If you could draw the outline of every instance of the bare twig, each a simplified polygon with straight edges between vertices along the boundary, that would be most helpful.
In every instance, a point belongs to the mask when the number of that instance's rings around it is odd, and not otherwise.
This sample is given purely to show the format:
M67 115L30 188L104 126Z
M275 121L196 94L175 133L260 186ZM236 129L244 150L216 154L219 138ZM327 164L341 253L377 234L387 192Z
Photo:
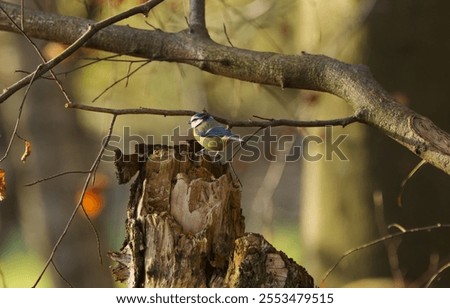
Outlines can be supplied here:
M437 278L445 271L449 268L450 268L450 263L448 263L446 264L440 268L439 269L430 279L425 286L426 288L430 287Z
M14 129L9 143L4 155L0 160L0 162L6 159L13 143L14 138L17 134L18 127L20 120L24 104L27 96L32 85L36 78L36 71L27 76L32 76L28 85L20 106ZM39 49L36 45L30 38L30 37L25 34L24 29L23 23L24 15L24 10L23 12L24 5L22 1L21 10L21 26L14 22L14 21L4 9L0 5L0 9L7 18L26 39L32 45L43 62L45 62L45 59ZM61 83L53 72L54 71L50 70L51 75L58 85L61 91L66 98L67 102L72 103L68 96ZM39 65L37 71L41 67L42 63L41 65Z
M98 231L97 230L83 205L83 203L81 203L81 209L87 220L94 234L96 242L98 255L100 265L101 264L103 264L103 260L101 247L101 243ZM96 172L98 165L97 163L97 166L91 171L93 182L94 182ZM86 193L85 189L82 193L82 199L80 200L83 200Z
M54 261L52 259L52 264L55 270L60 277L69 287L73 288L73 286L62 274L59 270Z
M248 137L244 138L244 141L240 144L239 144L234 148L233 149L233 153L232 159L234 159L234 158L247 143L257 134L262 130L266 128L263 127L260 127ZM234 150L237 148L237 151Z
M421 275L415 278L408 286L413 288L418 287L424 287L429 283L430 279L434 276L440 271L440 267L439 262L440 256L438 253L434 252L429 255L429 261L427 269L423 271Z
M107 137L91 167L88 175L86 178L79 200L67 222L64 229L60 235L52 250L50 255L48 259L45 264L43 269L35 282L32 287L36 287L42 278L48 267L53 261L54 256L62 241L68 232L69 228L73 221L77 212L82 206L84 197L94 172L97 168L100 163L102 155L108 144L112 133L117 116L113 115L111 123L109 129Z
M23 32L24 28L24 20L25 16L24 9L24 0L21 0L21 21L20 19L21 24L20 24L21 26L20 28Z
M132 63L130 63L132 62L128 63L128 67L126 76L125 77L126 80L125 87L128 87L129 82L131 74L133 74L146 64L141 65L141 66L130 74L132 67Z
M4 155L0 160L0 162L1 162L6 159L8 155L14 141L15 137L17 134L18 128L20 121L23 109L23 107L32 84L35 80L33 74L33 77L27 87L20 106L18 112L18 113L13 131L11 135L11 137Z
M391 234L377 239L357 247L346 252L341 256L338 260L325 274L322 280L321 284L323 285L328 277L337 267L341 262L344 259L348 256L360 250L362 250L375 245L384 241L403 236L408 234L424 232L429 232L433 230L444 228L450 228L450 224L437 224L435 225L408 229L404 231Z
M33 47L40 58L45 64L46 60L41 52L37 46L31 39L24 31L24 27L23 23L24 17L24 7L22 2L21 11L21 24L20 28L2 7L0 7L0 8L10 21L17 29L27 40ZM57 84L66 100L70 103L71 101L61 82L59 80L54 72L51 69L49 70L53 78Z
M223 28L224 32L225 35L227 40L231 47L234 47L234 45L233 45L227 32L226 26L227 25L223 24Z
M34 79L40 77L53 68L80 48L91 38L102 29L111 25L117 22L138 14L142 14L147 15L150 10L165 0L149 0L142 4L134 7L128 10L103 20L92 24L88 28L80 37L57 56L41 65L36 68L36 70L7 88L0 95L0 104L4 102L8 98L22 88L28 84Z
M240 10L233 5L226 2L222 0L222 4L224 7L225 11L228 10L233 11L231 12L242 19L242 23L246 25L249 25L258 31L258 35L261 35L271 46L277 50L277 52L283 52L283 48L280 45L272 36L266 28L260 24L256 18L249 18ZM272 4L276 5L276 1ZM291 4L292 5L293 1Z
M104 89L101 93L92 100L92 102L95 102L97 100L109 90L119 83L124 80L127 80L127 84L128 84L128 80L130 76L137 72L142 68L151 62L152 61L145 61L145 62L135 69L130 72L129 70L125 76L115 81L109 86Z
M191 116L195 114L195 111L187 110L173 110L157 109L149 108L127 109L116 109L106 108L80 104L66 104L66 108L70 108L102 113L106 113L118 116L122 115L137 114L150 114L168 116Z
M317 120L303 121L284 119L273 119L265 121L256 121L252 120L242 121L234 121L219 117L215 117L216 120L229 126L230 127L261 127L261 128L282 126L293 127L313 127L336 126L340 126L344 127L352 123L359 122L356 116L349 116L349 117L333 119L329 120Z
M161 30L155 26L154 26L150 23L147 21L143 21L154 30Z
M273 119L262 121L246 120L248 121L236 121L214 116L217 121L227 125L230 127L259 127L263 128L280 126L299 127L313 127L336 126L340 126L344 127L352 123L358 122L357 117L353 116L342 118L327 120L321 120L303 121L284 119ZM148 108L126 109L116 109L92 106L80 104L66 104L66 108L70 108L102 113L112 114L117 116L124 115L138 114L143 115L147 114L167 116L191 116L198 112L197 111L189 110L172 110Z
M70 174L87 174L91 172L89 171L69 171L60 173L44 178L40 179L30 183L25 184L24 186L29 187L37 184L42 182L57 178L61 176L67 175Z
M78 66L67 71L62 72L58 74L65 75L67 75L71 73L97 63L103 61L113 61L115 57L116 58L121 56L123 55L117 54L115 55L113 55L102 58L86 58L82 60L87 60L91 61L91 62L84 64ZM149 61L147 60L141 60L144 61Z
M405 287L405 282L400 268L398 254L398 248L401 242L401 239L392 240L388 240L384 242L386 249L389 263L395 286L398 287ZM375 219L380 235L384 236L388 235L388 231L391 226L387 226L384 217L384 206L383 195L381 191L378 190L373 192L373 200L375 208ZM394 225L404 232L404 228L399 225Z
M402 182L400 187L400 191L397 197L397 203L399 207L402 207L402 202L404 190L408 181L413 177L413 176L426 162L425 160L421 160L411 171L407 176Z
M85 68L98 63L102 61L111 62L127 63L131 64L136 63L143 63L143 62L147 63L151 60L142 60L120 59L114 59L120 57L123 55L117 54L101 58L97 57L96 58L92 58L88 57L81 59L82 60L90 61L90 62L77 66L69 70L60 72L54 74L57 76L63 75L66 76L74 72ZM31 72L23 70L18 69L14 71L17 72L28 74ZM54 80L55 79L47 76L41 76L42 79Z

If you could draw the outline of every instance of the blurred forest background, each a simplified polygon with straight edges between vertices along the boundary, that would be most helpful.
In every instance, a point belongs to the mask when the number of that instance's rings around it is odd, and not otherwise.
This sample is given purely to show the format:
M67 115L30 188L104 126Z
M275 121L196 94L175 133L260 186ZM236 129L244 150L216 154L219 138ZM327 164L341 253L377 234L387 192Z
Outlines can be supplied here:
M247 231L261 233L275 246L304 266L319 284L325 273L346 251L403 228L411 228L450 222L450 177L437 169L424 165L405 187L402 208L397 203L401 183L420 160L408 151L379 132L362 124L353 124L345 128L333 129L333 135L348 134L341 148L349 160L341 161L335 155L331 161L308 162L303 159L288 163L283 158L295 146L299 146L305 136L326 134L324 128L305 129L277 128L271 131L278 136L293 135L293 142L287 142L255 162L233 162L243 186L242 203ZM294 0L207 0L206 17L211 38L220 43L241 48L290 54L309 53L324 54L349 63L362 63L369 66L374 76L397 100L432 120L443 129L450 133L450 108L448 91L450 42L448 38L450 2L442 0ZM9 155L0 165L6 172L7 198L0 203L0 287L29 287L34 283L75 206L86 175L73 174L27 187L27 183L65 171L83 171L89 169L109 128L110 116L66 109L64 97L53 81L41 80L33 84L24 106L18 134L32 143L32 153L24 164L20 160L25 144L17 138ZM202 110L231 119L246 119L256 115L264 117L308 120L337 118L353 114L347 104L335 97L315 92L269 87L211 75L188 66L171 63L148 62L128 57L116 57L89 65L94 59L114 56L105 52L83 49L56 68L73 102L116 108L153 108ZM100 236L103 264L99 263L95 236L84 215L78 215L57 252L54 261L62 276L75 287L102 287L119 286L112 281L106 252L119 250L124 237L124 224L129 185L119 186L115 180L113 163L104 161L99 167L94 186L89 189L86 205ZM450 231L441 229L397 238L354 253L343 260L323 285L328 287L362 286L384 287L424 286L439 269L450 262ZM167 117L144 115L119 117L114 133L126 141L116 144L126 152L131 152L138 137L155 136L154 143L164 142L159 137L172 135L174 128L179 126L181 134L188 134L188 117ZM41 62L33 49L21 35L0 32L0 89L5 88L36 67ZM98 20L118 13L140 1L98 0L37 0L25 2L27 7ZM168 0L150 12L148 18L136 16L120 23L149 30L178 31L186 28L188 1ZM0 157L5 153L23 96L23 90L0 106ZM64 287L68 285L51 265L39 287ZM35 40L47 59L56 55L65 47L57 43ZM431 286L450 287L450 274L447 270ZM238 134L251 134L253 130L235 129ZM324 151L321 147L308 149L312 153Z

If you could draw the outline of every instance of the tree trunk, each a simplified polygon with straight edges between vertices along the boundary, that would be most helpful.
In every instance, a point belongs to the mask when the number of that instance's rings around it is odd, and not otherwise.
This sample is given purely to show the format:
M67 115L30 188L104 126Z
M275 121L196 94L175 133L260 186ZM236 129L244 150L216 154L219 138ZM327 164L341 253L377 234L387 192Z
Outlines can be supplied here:
M188 145L173 147L154 145L138 145L136 154L124 155L116 149L116 164L119 183L126 183L138 172L137 178L131 188L131 194L128 206L126 226L126 238L120 252L110 254L111 258L118 263L112 268L115 279L125 283L130 287L314 287L313 278L300 266L282 252L278 251L259 234L245 233L245 227L240 204L241 194L239 182L233 174L229 164L224 165L205 156L196 156L190 149L196 150L195 144Z
M309 149L310 153L320 153L324 156L319 160L304 160L301 170L300 191L300 232L302 236L305 262L311 274L316 277L322 276L348 250L368 242L377 237L373 209L372 192L368 168L369 163L367 145L367 127L360 125L352 125L344 128L334 127L328 132L322 128L309 128L305 130L305 135L320 136L324 142L310 144ZM329 2L320 1L302 2L299 13L300 28L304 31L299 36L299 44L302 49L315 53L323 53L353 63L361 63L363 56L363 47L365 38L364 25L360 23L368 6L353 0ZM361 251L349 261L343 262L326 281L326 286L342 286L348 283L379 275L380 255L383 256L382 245L368 250ZM343 117L353 112L339 97L318 93L313 95L311 100L302 111L311 118L326 118ZM335 141L339 136L348 135L339 146L346 158L345 160L329 152L329 144Z
M449 115L450 111L448 88L450 61L446 60L450 51L450 44L447 38L450 21L447 17L450 6L449 1L395 1L381 0L376 3L372 14L368 20L368 40L369 52L367 60L376 77L397 100L432 119L444 130L450 131ZM369 152L374 185L383 194L384 204L384 214L387 225L398 224L405 228L431 225L449 221L450 177L429 165L422 166L407 183L404 190L401 208L397 201L402 181L421 160L378 133L372 131ZM387 246L392 273L398 286L416 287L425 285L438 268L448 263L450 259L450 230L441 230L437 232L426 232L405 237L397 246L393 244ZM442 275L441 279L433 286L450 286L450 275Z

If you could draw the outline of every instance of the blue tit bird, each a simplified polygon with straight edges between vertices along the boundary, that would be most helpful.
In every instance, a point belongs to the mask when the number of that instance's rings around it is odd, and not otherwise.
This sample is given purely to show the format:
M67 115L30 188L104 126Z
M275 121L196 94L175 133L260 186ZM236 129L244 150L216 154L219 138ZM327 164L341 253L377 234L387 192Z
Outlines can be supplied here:
M210 115L206 113L198 113L190 118L189 123L193 129L193 134L195 138L206 150L217 151L222 151L226 146L226 145L229 140L243 142L243 140L236 135L232 133L229 129L221 125Z

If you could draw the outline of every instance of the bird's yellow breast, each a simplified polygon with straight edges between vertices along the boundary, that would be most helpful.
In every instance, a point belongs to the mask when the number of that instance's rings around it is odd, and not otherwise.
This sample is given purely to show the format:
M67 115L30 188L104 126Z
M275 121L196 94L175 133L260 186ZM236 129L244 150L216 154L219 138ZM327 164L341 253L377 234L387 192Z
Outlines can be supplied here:
M197 140L205 149L213 151L222 151L225 146L226 140L225 138L215 137L201 137L199 136L195 138L197 139Z

